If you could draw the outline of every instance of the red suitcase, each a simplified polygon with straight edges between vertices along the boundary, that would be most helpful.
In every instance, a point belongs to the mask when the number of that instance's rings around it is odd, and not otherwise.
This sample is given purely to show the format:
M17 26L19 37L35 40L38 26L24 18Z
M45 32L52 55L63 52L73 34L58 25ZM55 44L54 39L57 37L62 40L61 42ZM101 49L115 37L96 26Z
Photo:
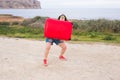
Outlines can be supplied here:
M50 38L62 40L70 40L71 39L72 27L72 23L67 21L62 21L54 19L48 18L47 18L45 22L44 29L44 36L48 38Z

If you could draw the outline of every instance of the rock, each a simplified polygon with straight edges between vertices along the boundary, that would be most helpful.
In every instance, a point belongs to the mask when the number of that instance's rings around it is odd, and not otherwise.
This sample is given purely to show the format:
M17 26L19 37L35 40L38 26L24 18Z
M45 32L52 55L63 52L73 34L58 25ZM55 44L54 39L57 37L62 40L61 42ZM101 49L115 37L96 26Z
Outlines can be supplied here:
M40 2L37 0L0 0L0 8L3 9L40 9L41 7Z

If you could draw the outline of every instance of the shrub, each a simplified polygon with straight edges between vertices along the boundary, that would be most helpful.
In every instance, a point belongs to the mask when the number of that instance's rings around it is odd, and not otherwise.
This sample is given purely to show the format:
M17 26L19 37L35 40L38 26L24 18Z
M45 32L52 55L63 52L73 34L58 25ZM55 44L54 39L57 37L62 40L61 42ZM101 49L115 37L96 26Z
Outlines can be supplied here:
M90 38L92 38L97 37L97 33L93 32L90 32L89 34Z
M33 18L35 21L40 20L42 18L39 16L37 16Z
M108 35L104 37L103 40L115 40L116 38L112 36Z
M10 25L10 22L0 22L0 25Z
M72 22L73 26L73 29L78 29L79 27L78 23L76 22Z
M12 25L18 25L20 23L18 22L13 22Z

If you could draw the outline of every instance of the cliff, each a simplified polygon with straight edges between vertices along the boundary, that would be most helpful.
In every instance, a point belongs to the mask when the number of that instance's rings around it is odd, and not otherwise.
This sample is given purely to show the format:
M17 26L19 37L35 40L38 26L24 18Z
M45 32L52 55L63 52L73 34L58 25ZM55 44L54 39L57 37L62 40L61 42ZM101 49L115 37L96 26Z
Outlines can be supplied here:
M40 9L41 7L40 2L37 0L0 0L0 8L3 9Z

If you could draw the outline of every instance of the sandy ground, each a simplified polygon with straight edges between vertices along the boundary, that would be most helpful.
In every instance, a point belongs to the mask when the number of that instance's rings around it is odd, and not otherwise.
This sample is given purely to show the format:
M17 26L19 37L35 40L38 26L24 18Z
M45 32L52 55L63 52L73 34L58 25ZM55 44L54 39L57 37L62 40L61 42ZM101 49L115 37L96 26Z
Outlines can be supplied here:
M51 48L48 60L48 65L46 68L42 63L44 50L45 46L45 42L43 41L38 41L21 39L13 38L5 38L1 37L0 40L0 80L120 80L120 46L110 45L106 45L102 43L87 44L87 43L74 44L66 43L67 47L68 47L65 56L66 56L68 60L66 61L60 61L58 58L58 54L59 56L60 49L58 46L54 45Z

